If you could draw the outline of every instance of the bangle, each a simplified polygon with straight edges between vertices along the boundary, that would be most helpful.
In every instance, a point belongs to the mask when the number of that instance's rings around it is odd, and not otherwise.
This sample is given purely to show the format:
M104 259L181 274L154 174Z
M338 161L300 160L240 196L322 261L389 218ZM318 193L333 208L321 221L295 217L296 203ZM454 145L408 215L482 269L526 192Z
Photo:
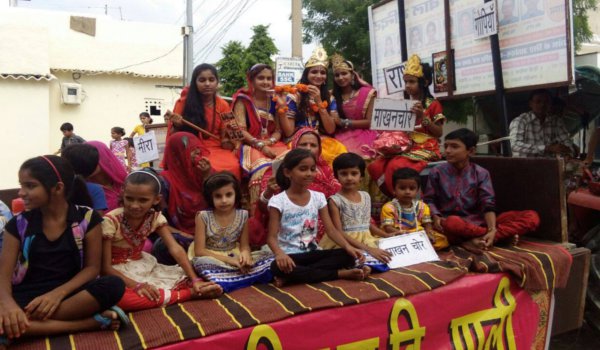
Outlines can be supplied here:
M352 121L349 119L344 119L342 121L341 119L341 123L343 127L344 128L348 128L352 125Z
M192 285L196 283L197 282L202 281L203 283L204 279L201 277L195 277L197 278L193 278L191 281Z
M424 117L421 123L423 127L426 127L430 125L431 123L431 119L425 117L425 119Z
M277 141L278 140L274 137L270 137L269 140L271 143L271 145L275 144Z
M255 143L255 148L259 150L262 150L266 145L264 141L259 141Z

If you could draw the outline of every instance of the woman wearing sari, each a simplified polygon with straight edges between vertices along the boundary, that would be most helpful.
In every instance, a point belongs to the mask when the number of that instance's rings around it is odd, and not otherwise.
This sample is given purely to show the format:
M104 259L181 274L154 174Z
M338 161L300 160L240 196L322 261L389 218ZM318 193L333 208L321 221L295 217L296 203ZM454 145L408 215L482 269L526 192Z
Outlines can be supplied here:
M352 152L360 155L367 159L375 156L372 146L379 133L374 130L370 130L374 102L376 95L376 90L361 79L355 71L351 62L346 60L340 55L334 55L332 58L332 67L334 76L333 95L331 106L332 110L331 114L338 128L335 134L335 138L346 146L348 152Z
M408 167L420 172L432 161L437 161L441 159L440 149L438 139L443 135L443 125L446 118L442 113L442 107L439 101L432 97L428 87L431 82L431 71L428 65L422 65L418 56L413 54L406 64L403 78L405 83L405 98L418 101L411 110L416 116L416 125L414 131L408 133L412 144L408 150L391 158L381 157L370 164L367 169L371 177L379 184L380 188L385 194L390 195L393 191L392 175L395 170L404 167Z
M339 155L347 152L346 146L334 138L326 135L332 135L336 132L336 127L334 119L331 114L332 109L328 102L330 98L329 92L327 88L327 69L329 64L327 54L322 47L317 47L305 65L305 69L301 78L300 83L307 86L307 91L298 91L297 93L287 95L286 103L287 105L287 113L283 114L279 114L281 127L284 135L287 139L291 139L300 128L309 127L319 131L321 136L322 146L322 157L327 163L331 165L334 159Z
M250 178L249 187L251 216L258 198L260 181L265 172L270 166L274 158L286 151L288 147L280 141L282 136L279 121L276 117L276 104L271 97L273 86L273 71L271 67L265 64L255 64L247 73L247 79L248 87L240 89L233 95L232 110L241 129L244 137L240 150L240 163L245 175Z
M176 103L174 109L175 116L169 120L167 138L179 131L189 132L198 135L209 152L211 157L211 166L218 171L229 171L239 179L242 177L239 164L236 154L232 152L234 145L226 134L224 124L221 119L222 115L230 112L229 104L217 95L218 75L216 68L209 64L201 64L194 69L189 86L183 89L181 96ZM183 123L177 115L199 127L221 138L215 139L206 135Z
M306 127L298 130L295 134L291 143L292 149L301 148L310 150L315 156L317 160L315 177L312 183L308 188L311 190L321 192L328 198L339 191L341 189L341 185L335 177L332 169L328 163L321 157L322 149L321 138L316 130L312 128ZM272 168L270 166L266 171L260 183L260 201L256 207L255 214L249 223L252 225L250 232L250 243L254 246L260 246L266 244L266 236L267 232L264 228L268 227L268 218L267 205L270 198L281 191L275 181ZM324 228L322 223L319 219L317 240L320 240L324 233Z
M96 170L86 179L91 182L96 183L102 186L104 191L107 207L106 212L110 211L119 207L120 196L122 191L124 182L127 175L127 171L123 165L107 146L107 145L99 141L89 141L86 143L98 149L99 157L98 166Z
M177 132L167 139L164 155L164 166L165 170L160 173L164 185L162 189L163 200L166 211L165 215L176 240L186 250L193 241L195 230L195 217L198 212L207 208L203 195L203 183L206 177L213 171L208 156L210 155L204 142L194 134L186 132ZM160 238L153 245L152 253L160 263L171 265L176 263Z

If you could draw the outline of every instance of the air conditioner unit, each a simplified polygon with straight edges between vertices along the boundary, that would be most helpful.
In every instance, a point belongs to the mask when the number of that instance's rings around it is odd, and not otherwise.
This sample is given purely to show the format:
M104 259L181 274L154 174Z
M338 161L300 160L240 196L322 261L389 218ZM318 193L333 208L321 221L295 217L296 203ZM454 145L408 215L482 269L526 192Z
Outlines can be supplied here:
M62 103L65 104L77 105L81 104L82 87L81 84L73 83L62 83L61 86Z

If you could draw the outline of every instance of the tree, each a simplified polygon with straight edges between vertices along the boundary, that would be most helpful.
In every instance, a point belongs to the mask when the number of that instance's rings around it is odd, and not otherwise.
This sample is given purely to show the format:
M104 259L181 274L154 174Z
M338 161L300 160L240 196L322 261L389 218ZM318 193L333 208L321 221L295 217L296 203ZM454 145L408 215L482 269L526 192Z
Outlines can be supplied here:
M253 33L249 46L245 48L240 41L230 41L221 48L223 58L217 62L217 67L219 71L221 87L221 93L226 96L231 96L240 88L246 85L246 71L253 65L257 63L264 63L273 66L273 62L270 57L279 52L268 32L269 25L259 25L252 27Z
M236 90L245 85L245 71L242 67L244 66L246 49L245 48L240 41L231 41L222 47L222 52L223 58L218 61L216 65L219 71L221 87L221 93L226 96L231 96Z
M246 50L244 70L251 68L254 64L261 63L268 64L273 67L273 62L271 57L279 52L268 32L269 25L259 25L252 27L253 33L250 44Z
M580 49L582 43L589 42L593 34L589 26L588 18L587 13L591 10L595 10L597 7L597 0L573 0L573 16L572 18L573 22L575 47L576 51Z
M340 53L354 64L356 70L360 72L366 79L370 81L371 73L370 46L368 16L368 7L378 2L377 0L303 0L303 6L306 11L306 15L303 21L304 31L303 41L308 44L317 38L329 54Z

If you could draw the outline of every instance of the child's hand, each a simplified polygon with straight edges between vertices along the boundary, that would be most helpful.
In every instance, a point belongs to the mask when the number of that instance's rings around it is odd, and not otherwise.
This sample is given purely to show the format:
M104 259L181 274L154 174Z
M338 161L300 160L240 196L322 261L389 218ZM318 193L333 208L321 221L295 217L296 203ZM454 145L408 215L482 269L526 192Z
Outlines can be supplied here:
M159 290L155 287L147 283L142 283L137 285L134 289L134 290L139 296L143 296L154 302L159 302L160 298L160 294Z
M265 198L267 195L267 194L272 196L275 193L279 192L280 188L277 183L276 180L275 176L272 176L268 181L267 185L267 189L264 191L270 193L265 193Z
M211 167L211 165L209 159L206 157L201 157L198 161L197 165L196 165L199 170L204 174L208 173L210 171Z
M295 264L293 260L287 254L283 253L281 254L276 255L275 259L278 267L281 271L287 274L287 273L291 273L294 268L295 268Z
M367 252L376 259L380 261L385 263L389 263L391 260L392 255L388 251L377 248L370 248L366 250L368 251Z
M429 239L432 244L435 244L436 240L435 236L434 235L432 230L426 228L425 230L427 235Z
M491 228L493 229L488 229L487 233L483 236L480 238L481 249L487 250L491 247L493 246L496 230L495 228Z
M12 300L8 305L2 304L0 308L0 335L6 335L8 339L16 338L20 337L26 331L30 324L27 316L25 312Z
M59 292L55 290L49 292L39 296L32 300L24 309L28 317L32 319L39 320L45 320L49 318L56 310L60 304L64 296Z
M437 231L441 233L444 231L442 226L443 220L443 218L438 215L434 215L433 218L433 228Z
M198 279L193 283L192 287L193 291L196 296L215 297L221 295L223 292L222 288L214 282L210 281L205 281Z
M364 255L362 251L348 244L346 248L345 249L348 254L358 260L361 264L364 263L365 259Z
M411 110L411 112L413 112L417 118L422 118L423 116L423 106L421 102L419 101L415 103Z
M252 266L253 262L250 253L246 251L242 252L241 252L239 259L240 269L243 273L248 273L250 270Z

